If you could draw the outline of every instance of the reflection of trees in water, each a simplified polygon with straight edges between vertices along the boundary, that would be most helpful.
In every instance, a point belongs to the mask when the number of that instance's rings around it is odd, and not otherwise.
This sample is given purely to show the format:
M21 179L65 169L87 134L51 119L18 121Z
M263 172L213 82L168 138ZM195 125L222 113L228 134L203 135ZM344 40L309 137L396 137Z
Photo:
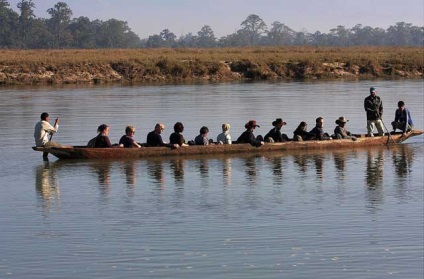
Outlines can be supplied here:
M36 167L35 172L35 188L38 195L41 199L44 208L49 211L53 203L57 205L55 206L59 206L60 198L60 191L59 182L57 176L56 169L51 165L49 161L44 161L42 165Z
M382 202L383 198L382 188L383 176L383 161L384 163L383 154L383 149L368 149L367 155L367 165L365 174L368 193L368 199L371 205L373 206Z

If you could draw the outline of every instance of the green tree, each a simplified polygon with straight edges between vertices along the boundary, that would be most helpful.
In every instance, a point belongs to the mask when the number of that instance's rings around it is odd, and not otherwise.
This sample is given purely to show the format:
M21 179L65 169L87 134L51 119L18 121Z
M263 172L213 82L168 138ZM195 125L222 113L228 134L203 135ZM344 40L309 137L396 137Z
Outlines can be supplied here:
M20 0L22 1L18 2L17 6L20 11L19 22L19 31L20 43L21 47L26 48L30 43L28 38L32 28L32 21L34 20L35 16L34 12L35 4L31 1L33 0Z
M289 45L293 43L295 36L295 31L291 29L287 26L277 21L276 21L272 23L272 25L271 29L268 33L268 39L270 44L278 46L283 45Z
M47 13L50 14L50 18L48 24L50 31L56 39L55 45L59 47L64 47L68 46L69 40L73 37L65 31L70 21L72 15L72 11L65 2L59 2L53 6L55 7L47 9Z
M202 47L208 48L211 47L215 47L216 45L216 39L213 31L210 26L206 25L201 28L201 29L197 34L197 46Z
M11 6L8 1L4 0L0 0L0 48L12 48L17 47L18 43L18 39L17 39L15 30L17 30L19 25L19 15L11 9L7 7Z
M168 30L169 29L165 29L160 33L160 37L162 38L165 47L171 47L175 46L176 42L176 35Z
M249 37L250 45L254 46L259 39L261 35L267 31L267 26L264 22L258 15L252 14L251 14L241 24L242 28L240 34L243 34Z

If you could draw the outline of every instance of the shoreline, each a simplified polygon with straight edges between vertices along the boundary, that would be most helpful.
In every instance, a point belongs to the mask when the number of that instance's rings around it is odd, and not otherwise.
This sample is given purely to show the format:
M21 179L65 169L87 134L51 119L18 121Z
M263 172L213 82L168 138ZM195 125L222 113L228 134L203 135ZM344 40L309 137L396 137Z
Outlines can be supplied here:
M74 84L145 84L169 82L185 82L257 81L325 80L346 79L422 79L424 71L423 48L368 47L342 48L291 47L281 48L260 48L195 49L82 50L0 50L0 85L51 85Z

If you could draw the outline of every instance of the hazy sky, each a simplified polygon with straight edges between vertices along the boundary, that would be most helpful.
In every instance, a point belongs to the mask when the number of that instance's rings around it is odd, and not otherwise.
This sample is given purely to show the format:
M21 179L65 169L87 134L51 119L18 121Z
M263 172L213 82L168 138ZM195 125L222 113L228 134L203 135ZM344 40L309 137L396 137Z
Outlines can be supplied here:
M86 16L92 20L96 19L105 20L113 18L126 21L131 29L142 38L146 38L150 35L158 34L164 29L168 29L178 36L191 32L195 34L205 25L209 25L215 33L217 38L233 33L240 28L240 23L246 19L249 14L257 14L270 28L273 21L278 21L297 31L306 31L312 33L316 31L327 33L331 29L341 25L347 28L351 28L360 23L364 26L379 27L386 29L398 22L404 22L419 26L424 26L424 0L418 0L61 0L66 2L73 12L73 17ZM54 6L59 0L33 0L36 6L35 12L37 17L48 18L47 9ZM17 11L16 5L20 0L9 0L10 7Z

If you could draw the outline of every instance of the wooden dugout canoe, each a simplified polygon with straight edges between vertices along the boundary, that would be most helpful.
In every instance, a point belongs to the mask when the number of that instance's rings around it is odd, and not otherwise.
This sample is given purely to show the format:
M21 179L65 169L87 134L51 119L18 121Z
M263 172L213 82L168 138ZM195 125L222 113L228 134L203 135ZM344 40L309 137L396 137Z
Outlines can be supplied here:
M307 150L340 149L395 144L403 142L409 138L423 134L424 132L420 130L415 130L403 137L401 132L392 134L390 138L387 134L383 136L365 137L365 135L359 136L355 142L349 139L317 141L316 140L299 142L293 141L278 143L266 143L260 147L255 147L249 144L216 145L200 146L193 146L181 147L177 149L172 149L165 147L120 148L88 148L84 146L39 147L33 147L34 151L47 152L55 156L60 159L129 159L178 156L201 155L240 153L256 154L270 152L285 152L295 150Z

